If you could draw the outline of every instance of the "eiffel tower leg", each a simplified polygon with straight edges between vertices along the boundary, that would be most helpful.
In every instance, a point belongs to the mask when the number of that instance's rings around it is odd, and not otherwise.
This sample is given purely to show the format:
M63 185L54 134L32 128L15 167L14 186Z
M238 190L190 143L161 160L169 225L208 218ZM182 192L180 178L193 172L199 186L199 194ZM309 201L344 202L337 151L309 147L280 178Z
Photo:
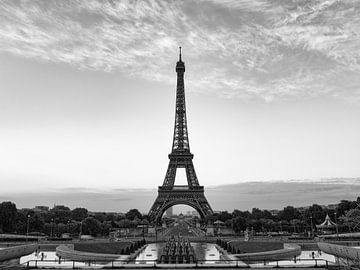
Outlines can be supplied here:
M165 178L163 184L163 186L174 186L175 178L176 178L177 164L171 161L170 160L168 167Z
M187 178L188 184L190 186L199 186L199 184L195 171L194 166L192 161L190 160L191 161L187 162L185 166Z
M151 208L148 214L148 216L149 220L153 221L157 223L159 223L158 217L160 214L162 207L163 209L164 202L164 198L159 194L156 199Z

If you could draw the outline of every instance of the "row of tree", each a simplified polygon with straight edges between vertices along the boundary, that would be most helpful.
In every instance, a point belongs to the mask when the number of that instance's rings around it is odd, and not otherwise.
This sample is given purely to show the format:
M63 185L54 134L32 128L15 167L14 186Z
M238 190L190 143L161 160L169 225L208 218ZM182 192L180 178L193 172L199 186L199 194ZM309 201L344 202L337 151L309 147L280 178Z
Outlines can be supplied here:
M328 214L331 220L337 223L339 232L348 232L360 230L360 197L358 197L356 201L341 200L334 210L315 204L305 209L299 209L289 205L274 215L269 210L261 210L257 208L253 208L252 211L245 211L235 210L231 213L224 211L207 217L207 222L213 222L219 220L225 223L227 227L233 228L235 232L239 233L247 228L252 228L256 231L261 232L273 232L286 231L292 233L304 233L312 231L316 231L316 226L322 223ZM336 226L332 229L335 230Z
M58 236L64 233L77 234L108 235L111 230L119 228L133 228L139 225L144 225L149 224L146 215L142 215L137 209L131 209L126 214L122 215L111 213L90 213L86 208L76 208L72 210L68 207L64 206L55 206L48 211L42 211L40 212L28 209L18 209L14 203L10 202L2 202L0 205L0 233L19 233L24 234L28 232L32 233L36 232L43 233L50 236ZM212 223L219 220L225 223L227 227L232 228L237 234L249 228L259 232L267 232L282 231L304 233L315 230L317 225L324 221L326 215L328 214L332 220L338 223L339 232L352 231L360 230L360 208L359 210L360 197L355 201L342 200L335 209L328 209L316 204L302 211L292 206L287 206L282 210L275 214L267 210L261 210L253 207L252 211L245 211L235 210L231 213L224 211L208 216L205 220L204 224Z
M56 237L66 233L74 235L82 234L99 235L108 235L112 229L137 227L140 224L148 224L148 222L137 209L131 209L126 214L122 215L111 213L89 213L87 209L83 208L76 208L71 211L69 207L63 206L55 206L48 211L36 211L28 209L17 209L16 205L12 202L2 202L0 205L0 233L12 233L25 234L28 232L31 234L39 234L43 233L49 236Z

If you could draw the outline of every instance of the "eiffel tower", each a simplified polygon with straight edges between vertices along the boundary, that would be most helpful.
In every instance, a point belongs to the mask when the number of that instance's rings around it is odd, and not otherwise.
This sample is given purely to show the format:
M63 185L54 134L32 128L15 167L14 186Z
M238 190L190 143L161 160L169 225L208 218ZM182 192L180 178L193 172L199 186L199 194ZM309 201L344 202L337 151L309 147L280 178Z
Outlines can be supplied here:
M185 65L181 58L181 46L180 48L179 60L176 65L177 79L176 101L175 122L172 148L172 152L168 156L170 160L163 185L158 187L158 195L148 215L149 219L157 223L159 223L164 212L170 207L179 204L183 204L188 205L196 210L200 215L202 219L213 212L209 204L204 195L204 187L199 185L192 160L193 159L193 155L190 151L186 115L184 80ZM185 168L188 185L175 185L174 186L177 168Z

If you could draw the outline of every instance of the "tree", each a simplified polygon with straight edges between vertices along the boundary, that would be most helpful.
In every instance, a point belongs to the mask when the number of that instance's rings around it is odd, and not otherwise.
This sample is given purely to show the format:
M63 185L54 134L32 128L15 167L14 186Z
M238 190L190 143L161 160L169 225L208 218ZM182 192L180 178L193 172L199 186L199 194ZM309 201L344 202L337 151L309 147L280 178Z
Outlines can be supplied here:
M303 222L299 219L293 219L289 221L291 222L290 223L293 228L293 232L295 233L298 232L302 223Z
M99 221L92 217L87 217L83 222L83 230L84 234L89 234L95 236L100 233L101 233L101 228L102 230L101 224Z
M109 233L112 227L111 225L111 221L106 221L102 223L101 226L101 231L102 235L109 235Z
M68 232L68 228L67 224L62 223L58 223L57 225L56 223L55 230L55 235L59 236L60 237L63 233L67 233Z
M239 216L233 219L233 229L236 233L240 233L242 231L246 230L246 229L248 225L246 219L240 216Z
M242 211L235 209L232 214L232 215L234 218L237 217L241 217L247 219L251 218L251 213L248 211Z
M15 229L15 225L17 214L17 209L15 204L9 201L5 202L0 203L0 229L5 233L13 232Z
M205 222L207 223L211 222L210 223L216 222L214 221L218 220L218 218L219 214L217 213L212 213L214 214L207 215L205 219Z
M49 219L45 221L50 222L52 218L54 222L57 223L62 223L66 224L71 218L72 217L72 213L70 209L68 207L60 205L57 206L53 206L55 207L50 210L49 215L47 215L47 219Z
M106 216L106 221L111 221L112 222L116 220L115 216L113 216L115 215L111 213L107 213Z
M131 221L127 219L124 219L118 222L118 226L121 228L130 228L132 225Z
M93 217L98 220L98 221L102 223L103 222L106 220L106 213L96 213Z
M287 231L289 226L289 222L286 220L280 220L278 223L278 229L281 231Z
M44 226L45 222L43 217L39 214L37 213L32 216L30 216L30 218L29 223L30 221L29 227L31 233L31 231L38 232L42 232L44 230Z
M314 225L316 224L320 224L324 221L326 214L326 212L320 205L314 204L313 205L309 207L309 209L305 211L305 217L306 219L310 219L311 216L313 219Z
M76 208L71 211L71 216L73 220L80 221L84 220L88 215L88 210L84 208Z
M17 210L17 214L16 216L14 232L18 233L25 234L27 230L27 216L33 214L33 212L26 209L27 210L19 209L21 210Z
M126 219L133 220L136 218L141 219L142 219L142 216L140 212L136 209L132 209L128 211L125 215Z
M226 221L231 219L232 217L232 215L226 211L221 211L218 216L218 219L223 222L227 222Z
M262 223L264 228L268 231L273 231L274 227L275 229L276 224L274 220L267 218L262 218L264 219L260 219L261 223Z
M292 206L286 206L279 214L279 219L289 221L293 219L298 219L300 217L300 213L297 209Z
M262 218L262 212L261 210L257 208L253 208L251 214L253 219L258 219Z

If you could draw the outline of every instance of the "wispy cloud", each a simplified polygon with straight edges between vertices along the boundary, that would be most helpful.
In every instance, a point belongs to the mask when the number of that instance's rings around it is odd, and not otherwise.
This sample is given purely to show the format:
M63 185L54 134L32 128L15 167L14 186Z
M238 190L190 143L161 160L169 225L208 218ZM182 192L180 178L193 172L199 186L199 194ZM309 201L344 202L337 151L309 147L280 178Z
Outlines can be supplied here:
M225 97L236 97L246 99L258 98L268 101L284 98L298 97L309 98L321 96L359 101L360 49L360 2L351 0L346 1L330 0L302 1L260 0L164 1L77 1L35 0L29 1L5 0L0 2L0 51L45 61L66 63L80 69L87 69L103 71L118 71L131 76L174 84L173 71L178 44L185 48L184 58L187 63L187 85L189 91L213 92Z

